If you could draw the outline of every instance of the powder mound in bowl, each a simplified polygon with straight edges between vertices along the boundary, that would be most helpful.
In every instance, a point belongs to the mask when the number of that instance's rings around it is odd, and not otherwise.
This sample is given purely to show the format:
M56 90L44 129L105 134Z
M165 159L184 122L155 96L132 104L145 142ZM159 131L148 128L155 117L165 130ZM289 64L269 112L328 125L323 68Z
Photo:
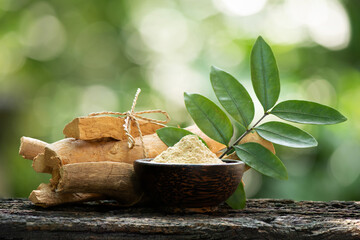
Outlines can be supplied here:
M168 149L164 151L151 161L153 162L160 163L185 164L223 164L224 162L217 157L214 153L210 151L200 139L195 135L186 135L177 143L173 147L169 147Z

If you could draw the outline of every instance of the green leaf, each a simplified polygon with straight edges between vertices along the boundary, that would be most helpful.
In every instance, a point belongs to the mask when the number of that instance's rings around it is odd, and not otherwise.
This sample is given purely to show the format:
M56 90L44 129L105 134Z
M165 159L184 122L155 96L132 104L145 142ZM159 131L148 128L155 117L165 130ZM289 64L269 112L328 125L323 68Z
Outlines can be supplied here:
M159 137L166 145L170 147L174 145L181 140L181 138L187 135L195 135L195 134L187 130L181 128L173 127L165 127L157 130L156 132ZM206 143L202 138L198 136L201 141L208 147Z
M250 96L246 90L233 76L226 72L222 70L215 67L211 68L210 78L214 91L218 99L221 104L230 115L238 122L242 124L247 128L253 119L254 115L254 105Z
M247 129L242 125L239 123L235 121L233 122L232 122L234 129L234 134L231 140L231 142L235 142L242 134L244 134Z
M271 114L278 116L279 118L293 122L309 124L334 124L346 121L347 119L341 113L334 109L330 107L313 102L308 101L292 100L288 100L278 104L272 109Z
M317 142L316 139L306 132L298 128L285 123L277 122L268 122L255 128L258 134L263 138L271 142L282 145L292 147L299 148L303 148L317 146Z
M233 195L229 197L226 201L226 202L231 208L236 209L241 209L245 208L246 204L246 197L243 184L244 183L240 182L236 190Z
M269 45L265 42L261 36L259 36L254 45L251 54L251 76L253 87L257 97L262 105L265 111L269 110L270 108L274 106L278 99L280 91L280 85L279 74L275 58L271 49Z
M190 94L185 92L184 97L185 103L187 110L194 121L201 131L203 132L209 137L227 146L228 145L233 134L233 127L230 120L224 112L214 103L210 100L203 96L199 94Z
M265 175L275 178L283 180L287 179L288 177L286 169L280 159L269 150L257 143L252 142L248 142L243 144L234 146L238 157L244 162L252 168Z

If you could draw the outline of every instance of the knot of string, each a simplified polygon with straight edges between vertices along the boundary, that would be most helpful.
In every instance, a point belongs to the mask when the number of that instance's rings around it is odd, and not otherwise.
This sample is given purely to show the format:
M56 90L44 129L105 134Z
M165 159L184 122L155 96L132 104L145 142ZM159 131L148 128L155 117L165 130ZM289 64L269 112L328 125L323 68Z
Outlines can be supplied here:
M137 102L140 93L142 89L138 88L133 101L132 105L131 110L123 113L119 112L106 111L102 112L90 113L89 116L108 115L119 115L119 117L125 117L123 127L128 140L128 148L132 149L135 144L135 138L131 134L131 122L134 121L138 131L141 144L143 151L144 158L148 158L148 154L144 142L143 137L138 119L150 122L159 125L163 126L171 120L167 112L162 110L147 110L143 111L135 112L135 106ZM166 120L160 120L144 117L140 115L145 114L148 113L158 113L163 114L166 118Z

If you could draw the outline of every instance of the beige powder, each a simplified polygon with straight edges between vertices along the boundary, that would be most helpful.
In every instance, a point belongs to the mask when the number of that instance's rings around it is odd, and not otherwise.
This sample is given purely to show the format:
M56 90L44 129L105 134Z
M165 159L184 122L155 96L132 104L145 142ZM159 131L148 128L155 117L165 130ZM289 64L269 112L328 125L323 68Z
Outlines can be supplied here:
M152 162L162 163L185 164L220 164L225 163L219 159L214 153L209 150L199 138L195 135L186 135L177 143L172 147L170 147L157 156Z

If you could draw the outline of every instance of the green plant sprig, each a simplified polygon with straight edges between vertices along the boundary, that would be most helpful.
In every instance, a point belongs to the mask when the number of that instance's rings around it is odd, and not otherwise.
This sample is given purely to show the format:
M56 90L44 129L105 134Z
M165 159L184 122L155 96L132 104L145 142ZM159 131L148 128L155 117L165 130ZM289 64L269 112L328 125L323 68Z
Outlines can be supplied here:
M253 130L254 130L255 127L268 115L270 114L267 111L251 128L247 129L246 130L238 139L236 139L234 143L229 147L228 147L226 151L219 156L220 160L221 159L226 155L230 153L234 146L238 144L245 136Z
M252 131L256 131L261 137L271 142L289 147L302 148L317 146L317 141L309 133L289 124L275 121L259 124L265 117L271 114L287 121L305 124L334 124L346 121L346 117L333 108L310 101L292 100L283 101L277 104L280 92L280 84L279 73L274 55L270 47L261 36L256 40L251 53L251 80L254 91L264 110L264 114L253 126L249 127L254 117L255 110L253 102L248 92L238 80L228 73L215 67L211 67L210 80L215 94L221 105L231 117L246 130L230 145L234 132L234 127L228 116L222 109L209 99L199 94L184 93L184 98L186 109L200 130L212 139L225 145L226 149L220 159L234 150L241 161L245 162L248 166L265 175L283 180L288 178L287 170L281 160L269 150L258 143L250 142L238 145L243 138ZM192 133L186 130L172 127L158 129L157 134L164 143L170 146L177 142L184 136ZM241 182L236 191L226 202L234 209L244 208L246 200L243 184Z

